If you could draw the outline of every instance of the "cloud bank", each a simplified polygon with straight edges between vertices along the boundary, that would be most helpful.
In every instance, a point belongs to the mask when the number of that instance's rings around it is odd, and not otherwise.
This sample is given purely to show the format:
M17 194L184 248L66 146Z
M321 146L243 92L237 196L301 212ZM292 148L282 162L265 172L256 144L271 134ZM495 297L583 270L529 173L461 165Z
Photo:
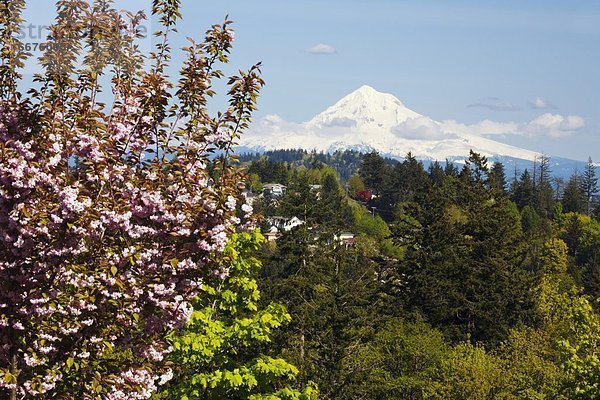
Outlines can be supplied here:
M447 132L451 132L467 134L479 136L487 136L500 135L504 136L515 135L523 135L533 137L542 137L559 138L569 136L573 134L578 130L585 126L585 121L581 116L573 115L564 116L557 114L545 113L526 123L506 122L498 122L489 120L485 120L474 124L462 124L453 120L448 120L441 122L442 130Z

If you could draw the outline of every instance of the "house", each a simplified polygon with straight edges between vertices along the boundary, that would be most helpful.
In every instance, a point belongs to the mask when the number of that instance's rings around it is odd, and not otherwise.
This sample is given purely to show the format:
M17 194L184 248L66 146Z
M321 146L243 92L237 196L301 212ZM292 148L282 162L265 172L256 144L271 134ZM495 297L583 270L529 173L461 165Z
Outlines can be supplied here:
M265 218L270 227L276 227L280 231L288 232L289 231L296 227L304 224L304 222L297 217L287 218L285 217L276 216L272 217Z
M271 228L263 232L264 237L269 241L276 241L281 235L279 231L276 227L271 227Z
M356 245L356 239L354 234L348 232L344 232L337 235L333 238L344 246L348 247Z
M275 196L273 197L283 196L287 187L284 185L276 183L268 183L270 184L265 184L263 187L263 194L266 195Z
M289 232L294 228L303 224L305 222L296 217L288 218L276 216L266 218L266 222L268 227L263 233L266 238L270 241L276 240L280 237L283 232Z

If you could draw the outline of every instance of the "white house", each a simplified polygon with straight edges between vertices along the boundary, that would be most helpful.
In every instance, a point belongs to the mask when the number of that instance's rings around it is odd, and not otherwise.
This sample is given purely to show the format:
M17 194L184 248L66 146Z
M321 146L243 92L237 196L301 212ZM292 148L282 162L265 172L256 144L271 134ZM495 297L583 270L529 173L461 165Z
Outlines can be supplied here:
M289 232L294 228L303 224L305 222L296 217L289 218L274 216L276 217L269 217L265 220L268 224L268 228L265 230L264 235L270 242L277 239L281 236L282 232Z
M333 238L341 244L347 246L345 247L354 246L356 243L355 235L351 233L347 232L344 232L337 235Z
M276 196L281 196L285 193L286 187L286 186L281 184L275 183L271 183L269 184L265 184L263 187L263 194L267 195Z

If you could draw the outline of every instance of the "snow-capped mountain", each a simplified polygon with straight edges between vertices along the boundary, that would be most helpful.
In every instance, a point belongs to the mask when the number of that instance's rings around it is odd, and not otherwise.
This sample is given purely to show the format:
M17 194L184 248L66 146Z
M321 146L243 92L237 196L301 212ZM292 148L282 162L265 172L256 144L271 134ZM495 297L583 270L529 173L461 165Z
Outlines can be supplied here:
M243 135L240 146L246 150L260 151L297 148L327 152L348 149L357 149L363 151L375 150L384 155L395 157L404 157L409 151L418 158L428 160L462 159L467 158L471 149L489 157L533 160L539 153L519 148L466 132L463 125L450 121L439 122L418 113L408 108L393 95L379 92L368 86L363 86L340 100L335 104L305 123L291 123L273 115L268 116L257 122L247 134Z

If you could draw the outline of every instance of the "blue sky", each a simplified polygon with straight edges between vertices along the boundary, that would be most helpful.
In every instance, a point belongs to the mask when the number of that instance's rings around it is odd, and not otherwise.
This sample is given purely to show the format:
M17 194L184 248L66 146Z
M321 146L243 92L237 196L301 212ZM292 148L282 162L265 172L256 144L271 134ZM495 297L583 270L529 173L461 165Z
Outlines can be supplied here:
M437 120L455 120L464 124L476 124L486 119L500 123L515 122L519 127L547 113L546 121L562 117L569 127L564 135L535 132L495 135L494 139L552 155L585 160L589 155L600 162L600 1L484 1L317 0L287 1L280 0L228 1L183 0L184 20L179 28L181 37L189 36L197 38L213 23L221 21L227 13L235 22L236 40L230 72L262 60L266 85L257 117L275 113L288 121L301 122L307 120L345 95L364 84L395 95L411 109ZM27 18L37 24L49 23L53 2L32 2ZM116 1L120 7L148 9L150 1ZM320 44L323 55L306 51ZM183 39L174 44L184 45Z

